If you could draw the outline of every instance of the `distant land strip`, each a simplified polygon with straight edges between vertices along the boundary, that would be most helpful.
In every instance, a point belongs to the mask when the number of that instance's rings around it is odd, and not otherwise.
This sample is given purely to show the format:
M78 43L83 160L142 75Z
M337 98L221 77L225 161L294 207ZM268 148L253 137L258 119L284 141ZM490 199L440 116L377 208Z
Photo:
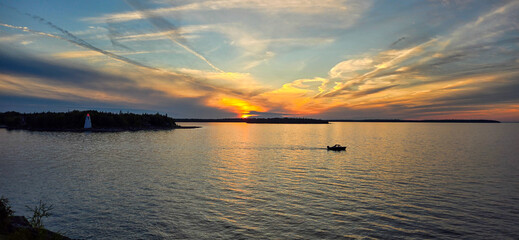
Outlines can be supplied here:
M327 120L330 122L406 122L427 123L499 123L501 122L496 120L474 119L475 120L467 119L450 119L428 120L412 120L390 119L375 119L353 120L340 120L335 119L337 120Z
M63 112L19 113L14 111L8 112L0 113L0 127L11 129L16 129L36 131L85 132L83 131L96 132L111 132L130 131L153 130L166 130L184 128L198 128L194 127L179 126L176 122L241 122L251 124L327 124L331 122L389 122L432 123L500 123L499 121L493 120L476 119L472 120L468 119L421 120L381 119L371 119L357 120L339 119L327 120L307 118L233 118L213 119L185 118L175 119L158 113L154 114L145 114L101 112L93 110L82 111L74 110L75 111ZM91 118L87 128L86 119L87 115Z
M186 118L182 118L180 119L175 119L175 121L180 122L240 122L254 124L327 124L330 122L326 120L317 119L305 118L234 118L212 119L208 119Z
M494 120L474 119L476 120L464 119L454 119L432 120L413 120L391 119L372 119L352 120L344 119L322 120L318 119L298 118L232 118L210 119L188 118L176 118L175 121L178 122L233 122L256 123L306 123L313 124L311 123L325 124L331 122L396 122L435 123L500 123L500 121Z

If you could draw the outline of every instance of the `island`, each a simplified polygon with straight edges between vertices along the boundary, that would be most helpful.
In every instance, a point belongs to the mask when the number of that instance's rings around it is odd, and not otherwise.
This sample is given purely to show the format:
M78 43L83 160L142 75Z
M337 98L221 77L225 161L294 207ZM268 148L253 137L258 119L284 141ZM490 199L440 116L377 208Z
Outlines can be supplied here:
M30 113L8 112L0 113L0 126L12 130L49 131L80 132L86 131L95 132L110 132L129 131L152 130L166 130L184 128L197 128L195 127L185 127L177 125L174 119L158 113L154 114L145 114L100 112L95 110L83 111L74 110L67 112L52 112Z
M255 123L259 123L282 124L328 124L329 122L325 120L318 119L304 118L290 118L285 118L230 118L212 119L208 119L188 118L176 119L177 122L230 122Z
M325 120L318 119L304 118L246 118L245 121L246 123L265 124L328 124L329 122Z

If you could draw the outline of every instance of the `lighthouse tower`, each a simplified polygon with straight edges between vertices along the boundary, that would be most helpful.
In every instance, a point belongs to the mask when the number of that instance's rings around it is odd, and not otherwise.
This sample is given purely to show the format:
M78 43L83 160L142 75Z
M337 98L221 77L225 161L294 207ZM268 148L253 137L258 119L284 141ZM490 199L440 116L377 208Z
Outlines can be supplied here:
M85 119L84 128L87 129L91 129L92 127L90 116L88 113Z

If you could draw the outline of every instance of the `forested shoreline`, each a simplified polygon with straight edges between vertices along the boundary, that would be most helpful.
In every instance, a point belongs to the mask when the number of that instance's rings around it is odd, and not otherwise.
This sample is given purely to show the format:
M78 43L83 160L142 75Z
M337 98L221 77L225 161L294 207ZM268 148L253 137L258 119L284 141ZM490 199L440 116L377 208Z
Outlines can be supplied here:
M174 119L158 113L154 114L146 114L99 112L94 110L86 111L74 111L66 112L52 112L30 113L8 112L0 113L0 125L8 129L20 129L36 131L83 131L87 130L92 131L127 131L172 129L182 128L176 124ZM91 117L92 129L85 129L84 126L87 114Z

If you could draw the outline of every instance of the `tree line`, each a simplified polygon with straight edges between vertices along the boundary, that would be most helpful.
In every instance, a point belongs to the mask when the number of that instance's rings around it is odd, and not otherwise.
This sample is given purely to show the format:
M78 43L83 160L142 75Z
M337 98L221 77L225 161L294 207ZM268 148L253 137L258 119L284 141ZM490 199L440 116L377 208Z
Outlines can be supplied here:
M123 113L100 112L95 110L87 111L77 111L61 112L22 113L14 112L8 112L0 113L0 124L7 128L16 129L41 130L76 130L83 129L87 113L91 117L92 129L117 129L130 130L153 129L165 129L178 127L174 120L166 115L162 115L158 113L154 114L145 114Z

